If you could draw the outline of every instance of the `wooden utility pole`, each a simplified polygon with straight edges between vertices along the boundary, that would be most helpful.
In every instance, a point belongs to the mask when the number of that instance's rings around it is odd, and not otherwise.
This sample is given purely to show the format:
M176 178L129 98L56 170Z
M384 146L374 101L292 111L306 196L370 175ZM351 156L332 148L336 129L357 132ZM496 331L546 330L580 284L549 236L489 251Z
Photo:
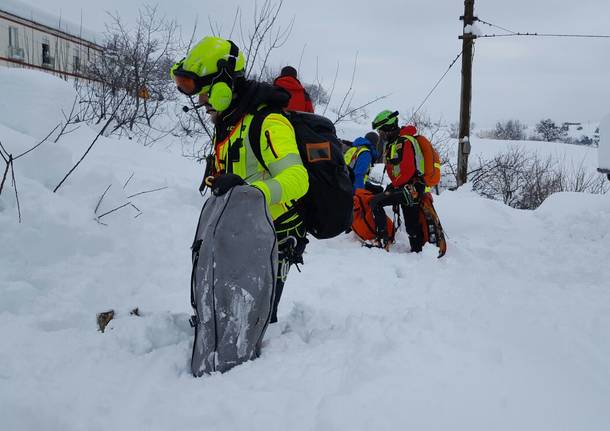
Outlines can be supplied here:
M463 41L462 62L462 74L461 93L460 114L459 135L457 185L458 187L467 182L468 162L468 157L471 149L470 140L470 120L471 106L472 84L472 69L473 45L476 37L471 31L458 37ZM463 20L464 28L469 25L472 25L476 19L474 16L474 0L464 0L464 15L459 19Z

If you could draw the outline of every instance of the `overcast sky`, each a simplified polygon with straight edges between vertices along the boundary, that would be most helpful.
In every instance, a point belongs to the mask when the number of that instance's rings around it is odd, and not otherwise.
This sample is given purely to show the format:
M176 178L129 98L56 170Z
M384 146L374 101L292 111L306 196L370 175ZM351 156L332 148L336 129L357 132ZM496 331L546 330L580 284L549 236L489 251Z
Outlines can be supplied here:
M405 113L419 104L461 49L461 42L457 37L463 29L458 17L463 13L463 0L376 1L346 0L286 0L281 15L285 24L295 17L294 27L287 45L273 55L271 63L278 67L287 64L297 66L304 46L305 50L299 74L303 82L315 81L317 58L321 81L330 87L338 61L340 66L340 85L337 92L342 95L350 79L354 57L358 54L354 103L363 103L379 95L391 93L390 97L368 109L371 115L382 109L397 109ZM499 120L516 119L532 124L548 116L557 121L597 121L610 111L610 39L520 38L478 39L474 56L472 120L479 126L487 127ZM575 3L564 0L475 0L475 15L482 19L515 31L532 32L610 34L610 0L581 0ZM159 4L160 10L183 26L185 35L191 31L195 17L199 18L199 37L209 34L208 15L228 33L238 4L242 9L245 26L252 15L253 1L170 0ZM107 17L104 11L116 11L128 22L133 21L138 7L145 3L137 0L22 0L78 24L82 12L84 26L102 32ZM456 122L459 116L460 76L461 63L458 62L423 108L434 118L442 117L449 122ZM499 31L479 24L485 34Z

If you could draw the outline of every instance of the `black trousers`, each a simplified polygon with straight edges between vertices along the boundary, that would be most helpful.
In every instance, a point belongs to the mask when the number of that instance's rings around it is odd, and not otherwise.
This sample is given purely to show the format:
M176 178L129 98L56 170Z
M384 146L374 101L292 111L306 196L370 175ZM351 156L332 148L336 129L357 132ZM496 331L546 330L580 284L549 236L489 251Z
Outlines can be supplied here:
M306 237L306 229L304 224L299 220L295 226L286 228L281 226L276 226L276 234L278 242L278 268L277 272L275 294L270 323L277 323L277 311L278 307L289 270L292 264L303 264L302 256L305 250L308 241Z
M378 194L383 192L384 190L382 186L378 185L372 183L367 181L364 188L368 191L372 192L374 194Z
M379 239L388 240L388 234L386 231L386 214L383 207L399 205L403 213L405 228L409 237L411 251L416 252L422 251L423 243L423 233L419 221L420 205L420 201L407 198L406 193L410 193L403 188L391 188L386 191L373 197L370 202L370 205L374 216Z

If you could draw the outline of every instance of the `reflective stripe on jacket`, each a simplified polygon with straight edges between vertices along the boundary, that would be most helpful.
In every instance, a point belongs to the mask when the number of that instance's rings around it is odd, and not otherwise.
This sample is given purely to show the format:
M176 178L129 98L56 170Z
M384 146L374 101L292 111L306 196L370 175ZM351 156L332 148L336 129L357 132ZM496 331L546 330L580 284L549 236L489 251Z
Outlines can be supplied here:
M269 169L269 173L261 166L253 152L249 138L249 128L254 115L248 114L235 125L226 139L220 142L214 142L216 172L221 173L233 173L239 176L251 185L260 189L264 194L270 209L271 216L274 220L286 212L292 203L306 194L309 185L307 172L301 161L295 137L294 129L287 118L280 114L272 113L267 116L262 123L260 141L262 157Z
M354 183L353 185L354 191L360 188L364 188L369 176L372 166L373 159L372 152L367 146L350 147L345 153L344 156L345 163L352 169L354 176Z
M410 135L403 136L410 142L413 148L414 152L415 162L415 166L419 174L419 175L423 176L425 171L425 165L424 156L419 143L415 137Z
M367 147L363 146L359 147L350 147L344 154L344 158L345 162L350 168L354 169L357 160L360 155L361 154L366 151L370 151Z

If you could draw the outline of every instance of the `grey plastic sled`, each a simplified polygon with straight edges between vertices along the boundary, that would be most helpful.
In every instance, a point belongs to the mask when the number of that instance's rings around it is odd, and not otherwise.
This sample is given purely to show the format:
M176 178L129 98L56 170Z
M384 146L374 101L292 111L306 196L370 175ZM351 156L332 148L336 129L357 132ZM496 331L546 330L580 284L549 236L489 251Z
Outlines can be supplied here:
M277 267L277 252L276 237L272 220L269 216L264 196L260 190L249 186L237 186L222 196L217 197L213 195L205 202L200 217L193 245L193 267L191 281L191 302L196 314L191 320L195 333L191 365L193 375L198 376L217 371L223 372L243 362L258 357L262 340L269 321L272 308Z

